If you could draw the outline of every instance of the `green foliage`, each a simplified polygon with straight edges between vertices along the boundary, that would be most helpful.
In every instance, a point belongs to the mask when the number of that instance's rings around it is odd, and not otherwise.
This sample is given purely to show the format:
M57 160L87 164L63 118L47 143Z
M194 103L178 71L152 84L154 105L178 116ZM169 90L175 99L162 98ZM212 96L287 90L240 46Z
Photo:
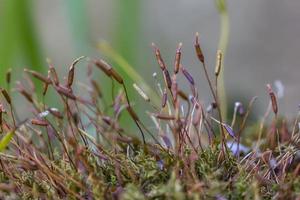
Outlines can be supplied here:
M89 26L87 13L86 2L85 1L77 0L67 0L63 3L65 3L69 21L71 35L73 40L74 47L76 50L75 52L77 56L86 55L90 54L91 50L89 43L90 39L89 34Z
M18 69L19 64L22 63L22 66L27 65L33 69L39 71L44 71L44 62L41 45L37 34L35 28L35 24L33 20L32 13L33 6L31 0L26 0L22 1L16 0L1 0L0 15L0 56L0 85L4 86L5 75L8 69L11 68ZM37 85L39 89L40 87Z
M227 5L227 0L216 0L216 6L219 12L220 16L220 32L219 36L218 49L222 51L224 58L226 55L226 54L228 46L230 31L230 23ZM221 101L222 115L223 119L226 120L227 118L227 108L228 110L227 103L227 98L225 88L225 80L224 59L222 61L222 65L220 77L220 84L218 85L219 93Z
M0 143L0 152L2 152L8 145L12 139L15 133L15 131L11 131L6 134L5 135L1 140Z
M129 1L115 0L116 16L116 25L114 33L115 33L115 41L116 41L115 45L117 50L128 62L134 65L138 64L137 63L137 57L138 53L137 49L140 36L140 12L141 0L127 0Z

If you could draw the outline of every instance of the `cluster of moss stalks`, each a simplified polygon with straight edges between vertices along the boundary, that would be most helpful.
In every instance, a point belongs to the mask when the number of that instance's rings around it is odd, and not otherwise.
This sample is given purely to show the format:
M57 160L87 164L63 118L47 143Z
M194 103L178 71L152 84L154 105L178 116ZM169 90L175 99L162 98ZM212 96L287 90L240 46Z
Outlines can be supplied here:
M7 86L1 88L0 107L0 129L1 133L0 150L0 196L4 199L176 199L296 199L300 197L300 168L299 159L300 136L297 117L291 124L278 115L277 94L272 89L271 85L267 86L270 103L262 120L255 125L248 126L247 120L256 97L245 108L239 101L235 105L231 124L223 117L217 90L218 79L222 65L222 53L218 51L214 79L209 75L199 41L196 36L195 47L196 55L203 67L204 75L208 82L212 99L208 104L202 102L193 77L181 62L181 43L176 51L173 73L166 66L159 49L154 44L154 52L164 81L160 81L159 74L154 74L156 92L146 91L139 85L144 83L136 83L132 86L150 108L146 113L153 125L149 127L140 117L143 113L137 114L127 92L129 86L117 70L101 59L86 59L88 63L88 70L85 83L74 84L75 65L84 57L76 59L70 67L63 84L50 61L48 75L25 69L26 79L10 90L10 72L7 73ZM12 93L16 91L25 98L28 117L22 120L18 114ZM103 93L99 84L95 79L94 68L100 70L111 82L112 88L109 95ZM136 133L130 134L120 120L121 116L127 116L136 128ZM44 102L47 95L56 96L61 103L57 107ZM178 84L179 78L184 78L190 88L189 92ZM43 92L37 92L35 86L43 85ZM273 119L269 125L265 121L270 115ZM81 87L80 93L75 90L74 85Z

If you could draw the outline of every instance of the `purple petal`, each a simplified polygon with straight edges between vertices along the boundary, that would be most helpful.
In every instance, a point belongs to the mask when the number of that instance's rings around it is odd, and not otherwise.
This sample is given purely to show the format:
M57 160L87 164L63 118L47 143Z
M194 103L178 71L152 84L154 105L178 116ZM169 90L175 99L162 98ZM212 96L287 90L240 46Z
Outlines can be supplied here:
M164 142L167 147L167 148L171 148L172 147L172 143L171 142L167 136L162 136L162 138Z
M246 153L250 151L250 148L249 148L242 144L238 144L238 143L234 141L234 142L231 143L229 142L226 143L228 148L236 155L242 153L246 154Z
M157 164L160 170L163 170L164 168L164 164L163 160L159 160L158 159Z
M241 102L235 102L235 111L236 111L241 115L243 115L245 112L243 105Z
M232 128L228 125L227 124L223 124L223 126L231 137L234 138L235 138L235 133Z

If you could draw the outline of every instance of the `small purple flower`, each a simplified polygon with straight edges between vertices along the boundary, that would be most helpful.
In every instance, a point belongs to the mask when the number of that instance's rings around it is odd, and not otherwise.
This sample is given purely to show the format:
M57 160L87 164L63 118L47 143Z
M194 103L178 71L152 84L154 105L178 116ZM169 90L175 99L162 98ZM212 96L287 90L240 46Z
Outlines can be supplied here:
M172 147L172 143L171 142L167 136L162 136L162 138L164 142L167 147L167 148L171 148Z
M250 148L249 148L242 144L238 144L237 142L233 141L232 143L228 142L227 141L227 146L231 151L232 152L236 155L240 153L244 153L245 154L250 151Z
M158 159L157 164L160 170L163 170L164 168L164 164L163 160L159 160Z
M243 115L245 112L245 110L242 103L240 102L235 102L235 108L234 106L235 112L237 112L241 115Z
M226 130L231 137L234 138L235 138L235 133L232 128L228 125L224 123L222 125Z

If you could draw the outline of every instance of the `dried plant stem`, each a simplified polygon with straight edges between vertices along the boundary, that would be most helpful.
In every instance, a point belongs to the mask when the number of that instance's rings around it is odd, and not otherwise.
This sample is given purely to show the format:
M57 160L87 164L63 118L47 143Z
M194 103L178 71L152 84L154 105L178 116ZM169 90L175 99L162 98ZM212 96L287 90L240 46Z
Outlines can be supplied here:
M72 117L72 114L68 103L68 99L65 99L65 98L61 96L62 99L65 105L65 109L67 113L67 120L69 124L69 126L71 130L73 137L76 138L75 136L75 132L73 126L72 119L71 121ZM80 136L85 145L87 145L84 137L80 134Z
M257 98L257 96L256 96L254 97L253 97L249 103L249 104L247 108L247 110L244 117L243 118L242 122L239 129L237 133L237 149L235 153L238 157L238 161L240 156L239 154L240 142L241 133L244 131L246 123L247 120L251 110L254 103Z
M217 104L217 108L220 120L221 123L223 123L222 110L222 108L220 106L220 102L218 98L218 76L216 76L215 83L216 81L216 86L214 90L212 83L212 82L208 74L207 68L205 62L203 62L203 67L205 74L205 76L209 85L209 87L213 96L213 98L216 104ZM227 150L227 147L225 143L225 133L223 128L221 124L220 124L220 131L222 135L222 145L224 145Z
M272 102L270 101L268 105L267 109L260 123L259 129L257 142L256 143L256 148L254 149L258 149L258 148L260 144L261 139L263 130L265 123L265 122L271 111L272 107Z
M112 103L115 99L115 94L114 96L115 90L115 88L114 79L110 77L111 81L111 91Z
M76 169L76 166L71 157L67 148L66 144L65 144L63 139L58 133L52 124L49 122L50 127L54 130L54 133L57 139L58 139L62 146L70 162L74 169Z
M300 111L298 111L297 116L295 119L292 131L291 138L293 138L296 130L297 125L299 121L300 115Z
M213 87L213 85L210 77L209 76L205 62L202 63L205 74L206 79L209 85L210 90L213 96L214 101L217 102L217 99L215 91Z
M54 153L51 140L48 129L46 129L48 143L49 145L49 150L50 154L49 152L49 158L55 159L54 158Z
M146 144L145 135L137 120L138 119L136 119L132 117L141 134L142 135L143 143ZM125 98L126 96L127 103L130 109L132 110L132 109L128 95L128 93L125 85L124 83L122 84L125 94Z

